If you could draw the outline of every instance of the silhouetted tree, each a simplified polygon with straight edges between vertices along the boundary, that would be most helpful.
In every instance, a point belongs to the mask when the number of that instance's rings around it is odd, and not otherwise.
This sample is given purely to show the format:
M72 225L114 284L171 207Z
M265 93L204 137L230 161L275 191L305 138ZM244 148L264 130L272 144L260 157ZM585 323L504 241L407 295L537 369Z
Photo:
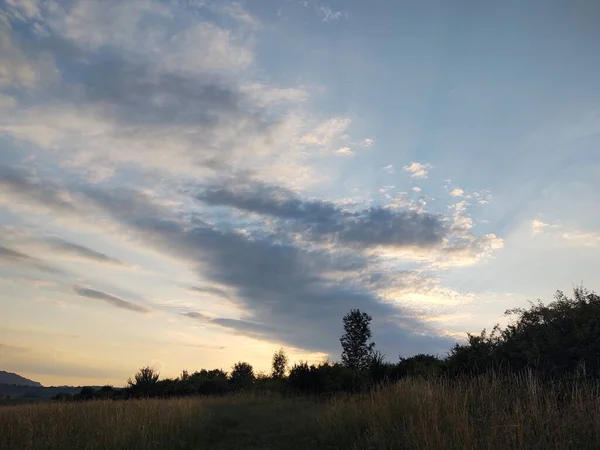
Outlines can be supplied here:
M249 363L243 362L237 362L233 367L230 378L230 382L233 389L238 390L247 388L251 386L254 380L254 374L253 367Z
M372 355L375 344L368 342L371 337L370 323L372 319L370 315L357 309L355 309L346 314L343 319L345 333L340 339L343 351L341 356L343 364L352 369L363 369L368 368L372 360Z
M128 380L129 389L134 396L148 396L152 395L159 378L159 373L150 367L146 366L141 368L135 375L133 381L130 377Z
M281 379L285 377L286 371L287 369L288 359L282 347L276 352L274 353L272 361L272 374L273 378Z

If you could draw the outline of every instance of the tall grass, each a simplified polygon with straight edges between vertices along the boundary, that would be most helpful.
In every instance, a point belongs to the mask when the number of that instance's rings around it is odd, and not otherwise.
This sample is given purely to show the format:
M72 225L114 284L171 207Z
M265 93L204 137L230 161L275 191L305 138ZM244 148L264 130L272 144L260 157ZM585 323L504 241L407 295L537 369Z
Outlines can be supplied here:
M258 395L233 395L221 398L198 398L123 400L100 400L72 403L59 402L0 407L0 449L37 450L47 449L74 450L125 449L129 450L174 449L288 448L293 449L312 448L315 433L305 429L319 404L307 399L284 399L277 395L262 394Z
M473 379L456 380L407 378L392 386L379 389L368 395L334 400L319 419L321 433L327 442L335 443L341 448L374 449L596 449L600 448L600 392L596 383L574 381L567 389L543 385L530 375L507 377L483 376Z
M312 399L294 399L265 395L245 395L220 398L192 398L161 400L99 401L80 403L53 403L0 407L0 448L29 450L52 449L188 449L238 448L295 449L327 448L334 449L593 449L600 448L600 393L597 383L574 381L565 389L543 385L531 376L500 377L483 376L478 378L458 380L407 378L392 386L382 387L368 394L336 397L323 402Z

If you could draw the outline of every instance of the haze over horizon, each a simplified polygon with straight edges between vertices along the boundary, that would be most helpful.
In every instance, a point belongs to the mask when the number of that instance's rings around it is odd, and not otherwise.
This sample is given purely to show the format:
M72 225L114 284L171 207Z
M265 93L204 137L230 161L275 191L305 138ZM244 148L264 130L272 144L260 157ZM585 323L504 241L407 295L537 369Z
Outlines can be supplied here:
M600 265L600 53L599 2L456 2L273 1L182 1L3 0L0 9L0 368L48 385L122 385L141 366L152 365L164 376L177 376L183 369L224 368L243 360L266 372L274 351L283 346L292 361L339 359L343 314L356 307L373 315L373 341L390 360L418 353L443 354L467 334L505 322L504 311L540 299L550 301L555 290L569 291L575 283L600 291L597 270Z

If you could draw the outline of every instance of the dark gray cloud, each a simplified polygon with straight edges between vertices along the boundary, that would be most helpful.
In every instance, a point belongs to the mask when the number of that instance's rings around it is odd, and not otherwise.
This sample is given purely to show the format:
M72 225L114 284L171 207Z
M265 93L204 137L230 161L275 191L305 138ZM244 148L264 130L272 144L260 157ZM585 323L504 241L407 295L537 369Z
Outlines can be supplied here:
M80 47L78 42L53 33L47 29L49 34L42 37L20 41L24 51L34 57L50 56L59 70L63 69L72 76L68 79L63 78L62 83L55 93L60 99L74 104L83 102L109 108L106 112L117 118L119 123L134 124L153 127L192 124L199 127L216 125L222 118L243 115L247 119L254 114L248 107L249 98L232 83L228 83L220 76L199 73L189 74L181 72L168 71L151 61L131 54L121 54L114 49L104 48L96 51Z
M228 206L246 211L279 218L296 220L308 223L330 224L335 226L343 216L343 212L332 203L319 200L303 200L290 190L280 187L257 182L252 182L241 185L235 190L228 187L208 187L198 194L195 198L213 206Z
M369 260L359 252L330 251L300 248L290 243L278 242L271 237L257 238L233 231L223 231L196 219L183 224L172 215L156 216L156 207L146 198L135 195L128 196L124 190L102 193L102 206L117 220L133 228L146 244L189 261L195 265L200 276L229 288L249 316L243 320L210 319L201 313L185 313L188 317L217 324L249 336L266 338L307 349L337 353L342 326L341 317L352 308L359 308L372 314L375 318L374 334L381 349L389 354L429 351L435 353L447 350L451 345L451 340L437 336L407 311L384 302L354 275L369 270ZM134 221L127 211L122 218L124 204L135 202L125 210L137 212Z
M330 202L318 200L304 200L292 192L283 188L259 183L250 183L234 189L226 187L210 187L197 194L196 199L213 206L227 206L254 213L294 222L295 229L302 229L311 240L336 240L342 244L366 248L377 246L400 247L430 247L441 244L443 238L449 231L444 216L423 212L404 210L399 211L381 207L374 207L357 211L345 210Z
M199 277L224 287L247 313L243 320L224 318L210 319L212 323L252 337L273 340L297 347L336 355L339 351L339 337L342 331L342 316L353 308L361 308L374 316L374 336L379 348L391 357L401 353L405 355L417 352L443 352L450 348L452 341L448 338L437 336L409 311L382 301L373 290L373 277L381 279L391 276L384 273L374 274L370 266L371 260L359 251L339 249L333 250L302 248L285 239L275 239L272 235L252 236L232 230L222 230L191 215L182 216L177 212L156 203L148 196L136 191L122 188L100 189L97 185L78 189L77 194L85 204L93 204L127 228L136 241L187 261L197 270ZM147 313L146 309L109 294L91 289L77 288L77 295L107 302L117 307ZM345 221L355 220L354 214L333 208L332 221L328 228L341 216L344 233L352 233L353 227ZM198 313L190 312L187 316L197 320L210 320ZM369 214L362 212L361 221L368 223ZM33 199L41 197L32 192Z
M193 311L182 312L181 315L206 323L214 324L231 330L240 334L257 338L269 338L275 332L281 331L278 327L267 324L243 320L227 318L215 318L199 312Z
M0 262L4 261L6 263L13 265L18 265L22 267L35 269L44 272L54 274L62 274L66 273L62 270L46 263L37 258L13 249L6 247L0 245Z
M77 286L73 286L73 291L79 296L91 299L103 301L119 308L140 313L147 313L151 311L146 308L101 291Z
M125 265L120 260L110 257L104 253L98 252L87 247L69 242L56 238L52 238L45 241L56 251L70 255L90 260L95 262L116 265Z
M86 102L106 106L122 121L150 126L162 126L191 124L207 127L214 126L227 115L228 120L241 114L252 116L241 107L245 96L235 88L214 77L196 74L193 78L175 73L165 73L149 64L133 60L126 60L111 54L110 59L104 58L98 61L87 62L78 64L79 81L82 88L77 94L84 93Z

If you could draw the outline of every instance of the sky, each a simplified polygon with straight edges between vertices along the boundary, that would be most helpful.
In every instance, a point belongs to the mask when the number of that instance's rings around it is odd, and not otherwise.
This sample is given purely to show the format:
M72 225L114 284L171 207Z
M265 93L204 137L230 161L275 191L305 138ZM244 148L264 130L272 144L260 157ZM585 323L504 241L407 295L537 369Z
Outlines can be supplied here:
M529 2L308 0L181 1L0 0L0 370L13 371L47 385L122 385L139 368L149 364L166 377L207 367L229 370L236 361L250 361L257 371L268 371L273 352L283 346L292 361L339 360L343 315L356 307L372 315L373 340L390 361L418 353L444 355L468 333L506 323L505 310L551 299L557 288L568 292L581 283L598 291L600 259L600 4L594 0Z

